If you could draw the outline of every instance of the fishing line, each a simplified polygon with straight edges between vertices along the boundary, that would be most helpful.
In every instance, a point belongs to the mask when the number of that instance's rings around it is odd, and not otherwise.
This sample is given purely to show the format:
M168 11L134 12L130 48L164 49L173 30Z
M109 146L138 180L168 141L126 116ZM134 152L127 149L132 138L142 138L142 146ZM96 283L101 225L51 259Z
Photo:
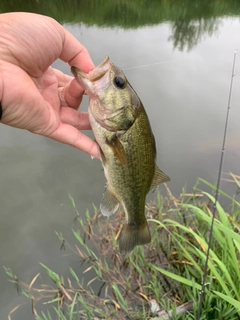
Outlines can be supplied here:
M177 61L175 60L171 59L173 60L167 60L160 62L148 64L144 64L144 65L137 66L126 68L122 68L123 71L128 70L140 68L146 67L150 67L153 66L167 63Z
M209 238L207 251L205 263L204 268L204 273L202 283L202 287L200 293L200 297L197 320L200 320L202 306L203 302L205 287L208 283L205 283L207 275L207 270L209 257L213 231L214 221L216 213L216 207L218 200L220 184L222 171L223 161L226 142L227 132L229 113L230 108L232 91L234 74L235 68L235 62L236 58L237 50L235 50L233 60L231 79L230 86L228 101L227 107L227 111L225 123L225 124L222 147L220 161L218 176L216 191L214 205L212 214L212 218Z

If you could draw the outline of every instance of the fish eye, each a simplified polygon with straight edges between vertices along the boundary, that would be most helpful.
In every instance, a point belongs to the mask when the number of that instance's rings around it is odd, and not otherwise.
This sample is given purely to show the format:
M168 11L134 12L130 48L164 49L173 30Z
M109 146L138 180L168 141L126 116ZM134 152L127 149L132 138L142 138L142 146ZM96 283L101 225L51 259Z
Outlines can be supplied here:
M117 88L121 88L121 89L125 87L125 79L119 76L116 76L114 79L114 83Z

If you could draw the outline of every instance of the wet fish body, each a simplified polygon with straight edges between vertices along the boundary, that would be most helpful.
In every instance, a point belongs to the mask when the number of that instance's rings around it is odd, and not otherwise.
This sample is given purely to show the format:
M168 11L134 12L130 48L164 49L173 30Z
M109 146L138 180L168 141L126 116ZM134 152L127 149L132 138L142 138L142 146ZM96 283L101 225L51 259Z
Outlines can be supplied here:
M156 158L156 150L155 141L147 115L141 101L129 83L124 74L120 69L110 62L107 56L103 63L88 74L83 73L77 67L72 67L71 69L76 79L90 97L89 104L89 115L90 121L95 138L98 143L103 167L107 182L107 186L100 207L100 209L103 215L108 216L115 213L120 207L125 213L125 223L121 231L119 239L119 245L120 251L130 251L137 245L145 244L151 242L151 237L147 222L145 215L145 204L146 196L151 189L156 187L160 183L170 181L169 177L162 172L155 164Z

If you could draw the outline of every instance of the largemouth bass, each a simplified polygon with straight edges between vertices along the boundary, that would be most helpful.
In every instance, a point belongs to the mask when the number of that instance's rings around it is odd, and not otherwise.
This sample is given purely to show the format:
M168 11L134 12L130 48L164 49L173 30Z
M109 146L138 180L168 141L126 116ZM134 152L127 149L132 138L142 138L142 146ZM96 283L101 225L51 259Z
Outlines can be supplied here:
M151 242L151 237L147 222L145 215L145 202L147 193L159 184L170 180L168 176L161 171L155 164L156 158L156 147L154 138L147 115L140 99L129 83L124 74L118 67L111 63L107 56L103 62L87 75L74 66L71 70L80 85L84 88L90 99L88 108L90 121L94 135L99 147L102 164L107 182L107 186L100 206L100 210L104 216L109 216L121 208L125 213L125 223L121 231L119 239L119 247L120 251L131 251L135 246L145 244Z

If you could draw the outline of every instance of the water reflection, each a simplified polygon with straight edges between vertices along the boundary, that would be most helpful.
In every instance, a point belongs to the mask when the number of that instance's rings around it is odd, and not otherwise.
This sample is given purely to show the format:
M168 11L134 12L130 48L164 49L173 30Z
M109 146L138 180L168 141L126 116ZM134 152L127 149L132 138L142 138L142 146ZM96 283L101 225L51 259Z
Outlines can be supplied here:
M150 1L140 0L135 2L126 0L113 1L111 0L92 0L88 1L82 0L77 1L71 0L52 0L51 3L47 0L39 1L12 0L14 1L2 0L0 6L0 12L19 11L28 11L48 15L63 23L83 23L90 26L94 25L104 27L118 27L126 29L132 29L144 26L156 25L167 21L170 25L172 30L172 35L168 38L173 42L173 46L181 50L185 49L190 50L206 35L210 36L217 32L221 17L230 15L237 16L240 14L240 2L237 0L221 1L215 0L211 1L207 0L174 0L164 1L156 0Z
M172 23L172 34L169 38L173 43L174 48L183 51L185 48L189 51L199 43L206 35L211 36L218 31L219 26L221 23L221 19L210 18L208 19L202 18L198 20L185 20L183 16L183 18L176 21Z

